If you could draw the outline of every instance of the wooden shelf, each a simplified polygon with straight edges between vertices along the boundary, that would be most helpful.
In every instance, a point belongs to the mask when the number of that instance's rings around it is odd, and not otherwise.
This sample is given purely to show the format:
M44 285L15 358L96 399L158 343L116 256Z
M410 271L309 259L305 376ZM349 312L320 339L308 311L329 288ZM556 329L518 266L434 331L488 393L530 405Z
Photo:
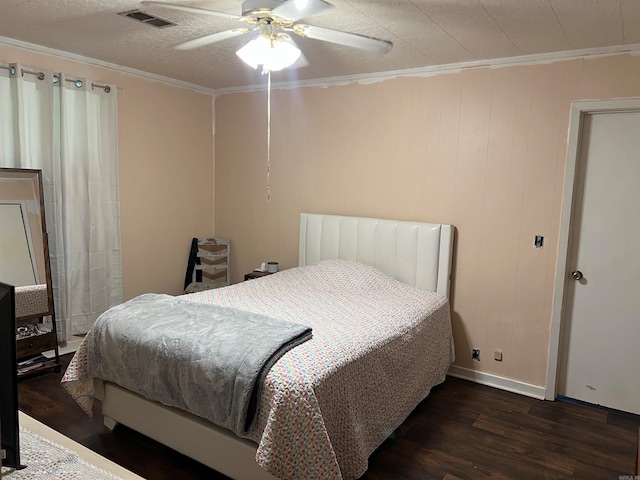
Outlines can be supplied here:
M17 373L18 380L35 375L45 373L51 371L59 372L61 368L60 364L56 362L55 357L50 359L44 359L29 367L22 367L18 366Z
M18 339L17 342L17 354L16 356L18 361L39 354L44 351L56 349L57 341L56 333L52 331L52 332L45 333L38 335L34 335Z
M43 373L52 369L56 371L60 371L60 367L57 354L54 358L48 359L41 355L44 351L56 350L57 346L57 336L55 331L45 333L21 338L16 340L16 356L18 367L18 378L22 378L36 374ZM25 361L33 358L34 364L27 367L19 365Z

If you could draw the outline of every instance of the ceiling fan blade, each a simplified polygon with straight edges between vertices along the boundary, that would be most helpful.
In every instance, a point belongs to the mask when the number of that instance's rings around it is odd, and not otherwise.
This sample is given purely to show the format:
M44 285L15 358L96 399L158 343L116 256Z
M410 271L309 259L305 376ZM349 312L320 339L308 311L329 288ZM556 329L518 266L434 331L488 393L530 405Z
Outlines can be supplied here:
M191 50L224 40L249 33L252 30L248 28L237 28L228 30L208 35L191 40L175 45L174 48L178 50Z
M293 26L293 31L300 36L365 50L380 53L386 53L391 50L393 44L389 41L366 36L358 34L345 32L316 26L298 24Z
M273 9L271 13L276 16L291 21L296 21L306 17L314 15L326 10L333 8L333 5L323 0L288 0Z
M145 0L139 2L143 5L156 6L182 11L199 14L204 14L209 15L236 20L240 20L243 18L240 16L226 13L207 9L176 4L168 2Z

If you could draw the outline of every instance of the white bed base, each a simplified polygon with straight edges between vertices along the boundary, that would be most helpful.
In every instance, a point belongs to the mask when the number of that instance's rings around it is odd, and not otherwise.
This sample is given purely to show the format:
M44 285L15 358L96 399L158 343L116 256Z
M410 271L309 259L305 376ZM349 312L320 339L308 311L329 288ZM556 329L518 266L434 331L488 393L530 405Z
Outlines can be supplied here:
M260 467L255 460L257 445L251 442L238 437L228 430L219 427L198 417L178 409L165 406L147 399L111 383L104 382L104 399L102 403L102 412L104 416L104 424L112 430L119 422L161 443L234 479L275 480L277 479Z
M309 265L326 259L337 258L356 261L373 266L393 277L416 287L448 296L453 246L453 227L450 225L380 219L302 213L300 220L299 266ZM236 480L272 480L276 478L264 470L255 462L256 444L239 438L232 433L188 413L153 402L111 383L105 383L102 410L105 425L111 429L121 423Z

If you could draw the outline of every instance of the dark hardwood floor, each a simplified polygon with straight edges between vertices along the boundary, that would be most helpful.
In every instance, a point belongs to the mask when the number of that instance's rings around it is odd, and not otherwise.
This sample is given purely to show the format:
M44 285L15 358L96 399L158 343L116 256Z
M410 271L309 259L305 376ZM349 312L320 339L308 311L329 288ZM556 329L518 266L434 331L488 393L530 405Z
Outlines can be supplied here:
M454 378L448 378L443 384L435 388L427 399L421 403L407 420L371 457L369 469L363 478L367 480L413 479L548 479L617 480L634 474L640 416L564 402L544 402ZM62 373L50 373L23 380L19 384L19 404L23 412L130 470L149 480L222 479L226 477L123 426L119 426L112 432L105 428L97 405L93 419L89 419L73 401L59 384ZM70 361L70 354L62 357L64 366Z

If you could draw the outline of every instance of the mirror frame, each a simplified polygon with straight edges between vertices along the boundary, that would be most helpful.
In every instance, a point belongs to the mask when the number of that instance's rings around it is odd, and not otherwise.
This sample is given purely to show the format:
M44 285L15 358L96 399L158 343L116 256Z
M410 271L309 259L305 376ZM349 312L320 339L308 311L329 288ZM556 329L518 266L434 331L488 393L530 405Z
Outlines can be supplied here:
M54 315L53 291L51 277L50 256L46 223L44 192L42 180L42 171L38 169L4 168L0 168L0 183L13 178L20 178L30 180L34 183L34 189L39 198L33 199L38 203L40 211L42 243L44 259L44 271L47 288L47 300L48 310L17 318L17 320L26 320L45 316Z

